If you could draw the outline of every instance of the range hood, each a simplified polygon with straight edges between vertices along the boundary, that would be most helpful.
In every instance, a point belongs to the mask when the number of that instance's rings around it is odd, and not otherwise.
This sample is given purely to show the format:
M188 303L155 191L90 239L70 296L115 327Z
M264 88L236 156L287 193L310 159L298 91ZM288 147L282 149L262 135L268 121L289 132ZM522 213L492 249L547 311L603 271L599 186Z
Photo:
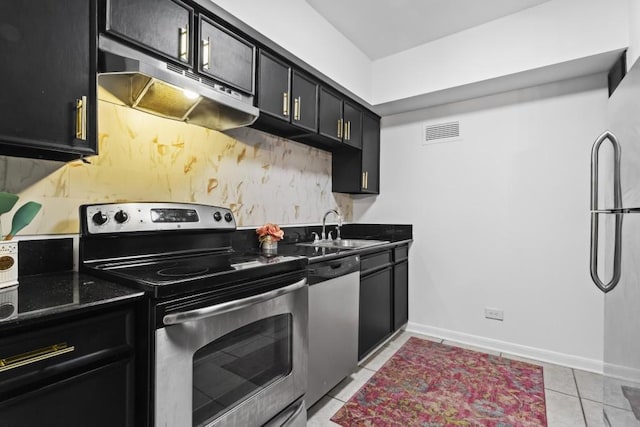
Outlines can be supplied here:
M98 98L113 102L115 98L121 104L159 116L221 131L251 125L257 118L260 112L253 104L253 97L233 90L205 77L200 76L192 72L156 59L134 49L130 48L100 34L99 45L100 50L98 82L101 90ZM102 91L106 91L112 97L106 97Z

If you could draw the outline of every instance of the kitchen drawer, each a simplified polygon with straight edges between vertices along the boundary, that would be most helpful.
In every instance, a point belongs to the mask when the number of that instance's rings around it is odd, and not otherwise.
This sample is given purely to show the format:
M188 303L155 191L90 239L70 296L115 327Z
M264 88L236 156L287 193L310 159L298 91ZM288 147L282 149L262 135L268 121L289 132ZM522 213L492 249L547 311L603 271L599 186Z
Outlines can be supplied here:
M391 257L391 253L390 249L385 251L367 255L361 257L361 275L365 275L378 269L382 268L386 266L392 262Z
M393 253L394 251L394 262L396 263L408 259L408 250L409 250L408 246L404 245L405 246L401 246L394 248Z
M133 313L130 309L118 311L72 322L68 322L6 337L0 338L0 401L9 397L16 388L29 387L46 382L77 369L102 363L133 353Z
M133 393L129 392L128 385L133 379L133 362L129 360L120 360L85 372L75 373L70 377L21 394L11 396L6 400L0 401L0 416L3 427L62 426L67 427L134 427Z

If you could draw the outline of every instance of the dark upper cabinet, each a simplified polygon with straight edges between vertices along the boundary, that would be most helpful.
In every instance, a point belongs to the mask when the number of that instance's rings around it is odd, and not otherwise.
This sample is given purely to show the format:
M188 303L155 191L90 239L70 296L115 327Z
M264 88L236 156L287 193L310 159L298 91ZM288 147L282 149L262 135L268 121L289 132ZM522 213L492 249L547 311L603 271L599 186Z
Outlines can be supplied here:
M96 41L97 27L95 0L70 0L63 2L55 0L0 2L0 21L5 21L0 27L0 51L5 59L0 67L0 154L58 160L69 160L96 153L96 113L97 101L95 76L97 51Z
M318 85L314 80L292 67L287 63L275 57L264 51L260 51L258 56L257 89L256 94L257 106L262 113L254 127L273 132L280 135L290 137L302 134L317 133L318 124L317 110L318 100Z
M379 194L380 130L380 119L376 116L364 112L362 116L362 150L343 150L333 154L332 159L332 192L366 194Z
M344 124L343 117L343 102L341 97L334 93L328 90L324 87L320 87L319 96L319 134L338 142L342 142Z
M360 148L362 144L362 110L354 104L342 99L342 97L331 91L321 86L319 100L319 134L336 142L345 143L356 148Z
M362 139L362 153L361 188L363 193L379 194L379 174L380 152L380 118L367 114L363 114Z
M259 56L257 86L257 106L260 111L288 123L290 119L290 89L291 69L289 65L279 60L263 51L260 51Z
M317 108L318 102L318 90L319 86L315 81L296 70L292 70L291 98L292 108L293 113L291 117L291 123L302 128L314 133L318 131L318 112Z
M360 108L344 100L343 109L343 141L348 144L355 147L360 148L362 147L362 134L363 114Z
M149 49L162 56L189 65L193 64L193 9L177 0L106 0L106 13L105 30L126 40Z
M249 94L254 94L254 69L255 49L253 45L217 25L204 17L200 17L199 65L198 69L203 73L212 77L219 81Z

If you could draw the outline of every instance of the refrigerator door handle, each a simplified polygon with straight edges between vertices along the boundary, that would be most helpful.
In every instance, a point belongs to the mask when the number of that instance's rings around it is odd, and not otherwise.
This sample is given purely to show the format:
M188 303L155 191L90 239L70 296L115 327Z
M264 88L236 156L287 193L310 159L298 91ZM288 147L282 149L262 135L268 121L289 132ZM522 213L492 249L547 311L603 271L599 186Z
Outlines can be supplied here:
M614 213L615 217L614 248L613 271L611 279L608 283L604 283L600 278L598 274L598 258L599 236L599 216L603 213L591 212L591 232L590 271L592 279L596 286L602 291L606 293L614 289L620 280L621 274L621 255L622 223L624 214L620 213Z
M614 204L613 209L622 209L622 203L620 173L620 167L621 147L619 142L614 134L607 130L600 135L595 141L592 147L591 160L591 211L595 211L599 210L598 203L599 177L599 151L603 143L608 139L611 143L614 151L613 166L613 178Z

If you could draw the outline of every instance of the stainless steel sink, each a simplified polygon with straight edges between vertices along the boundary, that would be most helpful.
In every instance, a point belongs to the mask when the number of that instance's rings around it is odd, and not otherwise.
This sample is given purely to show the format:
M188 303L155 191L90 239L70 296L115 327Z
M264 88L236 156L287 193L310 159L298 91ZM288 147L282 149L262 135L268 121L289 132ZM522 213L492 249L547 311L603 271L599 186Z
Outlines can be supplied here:
M364 239L342 239L340 240L333 240L319 241L303 243L298 243L296 244L302 246L321 247L343 249L356 249L371 246L389 243L389 241L374 240Z

